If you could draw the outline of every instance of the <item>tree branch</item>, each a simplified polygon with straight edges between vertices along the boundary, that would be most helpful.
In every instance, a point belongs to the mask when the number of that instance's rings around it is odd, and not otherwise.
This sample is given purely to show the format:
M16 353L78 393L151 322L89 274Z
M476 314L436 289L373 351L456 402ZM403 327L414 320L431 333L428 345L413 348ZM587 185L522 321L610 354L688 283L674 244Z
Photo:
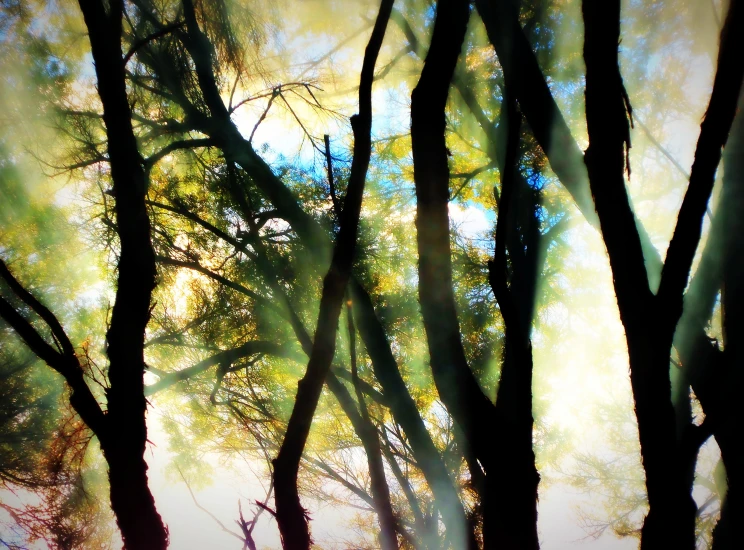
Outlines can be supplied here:
M74 347L57 318L49 309L42 304L28 291L20 284L10 271L4 261L0 258L0 275L12 291L38 315L41 317L50 329L56 341L61 348L62 354L68 357L75 357L75 352Z
M744 56L739 55L744 47L744 38L741 31L744 26L744 1L732 0L722 31L717 70L710 100L701 128L690 177L690 182L681 207L674 233L668 249L658 294L661 309L669 311L669 323L676 324L682 312L683 293L687 283L692 263L702 232L702 224L720 160L735 115L744 76Z

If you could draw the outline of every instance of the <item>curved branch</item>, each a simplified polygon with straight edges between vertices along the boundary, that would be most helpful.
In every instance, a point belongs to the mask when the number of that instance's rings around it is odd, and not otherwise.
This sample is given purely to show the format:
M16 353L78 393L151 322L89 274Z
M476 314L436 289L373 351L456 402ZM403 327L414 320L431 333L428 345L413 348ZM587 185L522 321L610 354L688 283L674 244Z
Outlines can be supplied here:
M231 364L242 358L259 353L295 359L296 355L287 347L267 341L250 341L238 347L222 351L207 358L187 368L167 374L154 384L145 387L145 395L150 396L175 384L192 378L206 371L213 366L221 364Z

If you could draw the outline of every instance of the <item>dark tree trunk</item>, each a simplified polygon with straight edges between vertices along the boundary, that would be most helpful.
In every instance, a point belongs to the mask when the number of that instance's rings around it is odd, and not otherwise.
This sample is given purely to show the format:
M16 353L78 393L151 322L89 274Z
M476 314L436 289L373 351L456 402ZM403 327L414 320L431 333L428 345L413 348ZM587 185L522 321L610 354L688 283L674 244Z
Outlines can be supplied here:
M150 238L150 224L145 202L147 182L131 123L131 113L126 92L124 64L121 48L123 5L121 1L110 2L107 9L98 0L79 0L88 30L97 78L98 90L104 109L103 117L107 133L117 228L121 249L118 267L117 291L107 338L110 388L107 392L108 404L106 432L101 439L101 445L109 466L112 505L126 547L134 549L161 549L168 546L168 533L155 507L154 500L147 484L147 467L144 456L147 433L145 416L146 402L144 395L144 344L145 328L149 320L151 294L155 284L155 260Z
M485 491L483 506L484 548L538 548L536 503L538 479L532 446L532 406L531 391L532 361L529 340L530 313L525 326L512 325L501 384L505 386L500 392L496 408L483 393L469 369L462 345L453 292L448 211L449 193L449 173L444 132L446 99L462 45L469 15L469 3L440 1L432 39L420 81L412 95L412 143L417 200L417 236L419 256L420 298L435 382L443 402L463 430L469 446L486 470ZM498 452L482 431L482 425L490 426L504 451ZM499 221L505 223L508 215L499 214ZM500 307L505 310L504 297L501 293ZM512 304L512 308L519 308L521 304Z
M449 195L449 179L448 156L445 140L445 108L451 80L464 39L469 17L469 3L462 0L442 0L437 5L437 13L431 44L420 80L412 94L411 119L412 146L417 202L417 216L416 220L419 261L419 294L434 380L441 398L451 414L461 427L474 452L486 468L492 454L491 443L482 437L481 426L493 419L494 406L482 391L469 368L461 340L453 288L448 209Z
M377 429L371 419L366 406L357 370L356 349L356 330L354 325L351 305L350 301L347 305L347 322L349 337L351 371L356 395L360 411L357 431L365 449L370 477L371 490L380 526L379 540L382 550L392 550L398 548L396 533L397 520L393 512L388 484L385 475L381 447Z
M696 507L689 491L689 457L678 440L668 372L670 351L675 327L682 311L682 300L693 257L700 237L702 220L712 188L721 148L726 142L739 92L744 65L736 58L734 40L727 30L733 21L742 17L736 2L732 3L723 33L718 69L708 111L702 125L689 185L662 272L658 295L651 294L645 266L641 240L625 188L624 175L630 143L628 119L630 108L619 71L618 50L620 27L620 1L602 5L586 0L583 4L585 27L584 57L587 68L586 100L587 122L590 144L585 159L602 232L609 255L621 319L626 330L632 384L650 510L642 530L641 548L694 548Z
M730 136L723 154L724 171L722 188L702 257L685 297L684 310L677 329L674 343L680 357L682 371L689 381L706 414L705 424L709 425L720 447L727 476L734 479L734 504L742 481L737 481L744 466L744 455L737 444L743 418L738 409L736 396L729 393L727 389L736 387L735 373L743 358L733 359L738 347L736 319L727 315L729 325L725 331L727 341L722 349L708 338L705 329L711 318L719 290L722 286L732 291L724 293L727 303L722 306L726 312L741 310L742 305L735 305L741 274L736 262L742 255L740 239L741 231L741 213L744 209L744 118L740 109L733 124ZM734 548L736 544L731 526L731 510L727 496L723 498L721 517L714 531L713 546L716 550Z
M500 525L487 524L483 527L488 533L487 540L513 540L518 548L537 545L536 514L539 477L535 467L531 440L533 423L531 407L531 389L532 357L531 350L516 354L513 349L525 349L525 344L514 341L513 335L529 340L535 300L536 279L545 259L544 247L540 234L536 210L539 204L535 193L518 172L513 172L519 192L516 207L509 209L509 255L514 263L512 281L515 296L523 322L510 323L501 377L496 405L499 418L499 440L505 448L524 451L498 454L498 460L505 465L496 471L507 472L525 471L522 476L505 475L497 482L502 494L525 495L531 500L515 506L510 499L498 498L484 504L491 508L501 505L503 513L489 511L487 515L495 514ZM467 79L468 74L456 68L453 83L486 135L485 148L493 163L499 166L504 174L506 132L505 107L502 111L502 124L496 126L480 107ZM484 495L483 473L466 441L462 441L472 479L480 494ZM394 11L394 19L404 33L412 49L422 58L425 53L407 21L400 13ZM516 422L524 429L511 429L512 419L522 419ZM529 441L529 447L519 444ZM517 537L509 534L523 533Z
M598 219L593 209L586 171L582 167L582 155L551 94L536 58L521 28L514 4L508 0L476 0L477 7L505 74L506 85L517 97L521 108L537 139L561 182L571 194L589 223L598 227ZM687 353L682 355L683 369L695 369L689 378L708 418L720 404L719 389L727 380L722 353L706 336L703 328L708 317L687 331L682 324L683 335L679 336L679 341L688 343ZM652 289L658 284L662 265L661 258L641 226L638 226ZM714 424L713 429L717 440L728 439L724 425L737 425L723 420ZM705 284L710 275L701 272L700 281ZM708 264L714 270L720 256ZM709 303L711 308L715 298L715 287Z
M299 383L297 395L284 439L278 455L274 462L274 471L276 514L284 548L292 550L309 550L311 543L306 514L300 503L297 487L297 478L300 462L317 404L334 355L338 320L350 274L356 243L364 186L371 153L371 133L372 115L371 92L374 75L374 68L391 12L393 0L383 0L365 54L360 82L359 103L359 114L351 119L355 139L353 161L337 239L330 268L324 280L319 316L312 351L305 376Z
M328 371L325 382L331 392L338 401L357 435L362 442L367 458L371 481L371 491L375 510L378 515L381 528L381 544L384 550L397 549L397 539L396 532L406 533L398 523L393 512L388 485L385 477L379 440L377 431L366 412L366 407L360 413L349 392L332 371ZM287 294L277 281L279 280L267 256L265 247L259 238L252 242L257 254L257 264L268 284L283 303L296 336L308 357L312 355L313 341L293 307ZM364 407L361 395L361 381L352 373L352 380L357 391L360 407ZM247 209L248 205L243 200L239 200L243 208L246 219L252 219L252 213ZM356 372L356 355L352 352L352 372ZM234 190L236 196L240 194L238 190ZM348 321L353 328L353 320Z
M432 40L419 83L412 95L412 144L417 201L417 237L419 256L419 293L434 379L441 398L465 435L469 447L482 464L486 472L483 508L484 548L537 548L536 507L537 474L532 450L531 353L529 346L525 349L527 361L518 347L510 347L509 360L501 380L507 387L503 404L495 407L482 391L469 368L461 341L453 290L448 209L449 197L449 174L445 136L445 109L450 85L463 42L470 13L469 2L442 0L438 4ZM495 449L493 440L483 434L483 425L496 432L497 441L504 450L500 453ZM517 493L508 492L509 487L517 489Z
M744 520L744 451L741 444L741 432L744 421L744 413L739 402L739 390L744 382L744 279L744 243L741 238L744 233L744 121L740 100L740 108L723 156L724 166L723 190L721 200L726 230L721 245L723 252L722 303L724 339L723 357L725 378L720 385L716 402L720 404L720 410L715 415L716 438L719 445L726 473L726 489L720 521L714 533L714 550L733 549L741 544L741 535L738 530Z
M398 527L391 503L388 485L385 476L380 445L377 431L373 424L358 411L353 399L346 388L333 373L329 373L326 380L326 384L338 401L346 415L349 419L355 432L360 439L365 450L370 476L370 489L375 510L380 526L379 542L382 550L389 550L398 548L396 532Z
M501 107L501 131L504 135L505 152L498 157L502 175L494 258L489 264L489 281L500 308L505 326L505 347L496 404L497 430L500 446L508 451L497 454L498 469L488 475L484 514L490 521L484 524L484 539L488 548L539 549L537 527L537 505L539 480L532 443L533 420L532 411L532 379L533 365L530 333L534 308L539 249L539 230L535 216L537 204L531 201L520 205L516 199L531 194L519 171L519 149L521 118L515 100L506 94ZM524 223L520 223L520 213L516 207L522 206ZM507 261L508 248L511 267Z
M391 445L383 430L382 434L385 441L381 447L383 453L395 478L404 494L414 517L414 526L417 539L416 549L425 550L439 550L442 546L437 532L429 528L422 512L419 500L412 488L409 478L402 471L394 455L391 450Z
M573 137L552 95L536 58L519 22L516 4L513 0L476 0L475 4L486 28L489 39L493 45L504 73L506 85L519 104L521 110L542 149L548 158L552 169L572 196L581 212L592 225L598 225L598 220L593 203L586 171L583 165L581 151Z
M167 547L168 533L155 507L154 499L148 487L147 466L140 451L136 448L132 449L133 443L122 438L113 445L108 445L104 452L109 468L109 473L111 506L122 534L125 549L161 549Z
M603 236L609 255L621 319L626 331L632 386L650 509L642 530L642 548L694 548L694 520L696 508L677 468L675 453L677 444L675 415L671 400L671 388L669 378L669 356L673 327L662 326L653 307L654 297L649 287L641 243L625 186L624 176L627 150L630 145L627 98L619 71L618 50L620 27L620 0L600 6L595 2L584 0L583 5L585 28L584 56L587 68L586 85L586 114L590 143L585 158Z

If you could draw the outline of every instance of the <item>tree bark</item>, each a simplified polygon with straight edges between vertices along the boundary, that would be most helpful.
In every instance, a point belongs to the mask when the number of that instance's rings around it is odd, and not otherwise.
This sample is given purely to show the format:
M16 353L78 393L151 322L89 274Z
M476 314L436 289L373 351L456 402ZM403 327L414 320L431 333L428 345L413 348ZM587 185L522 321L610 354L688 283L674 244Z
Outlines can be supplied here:
M539 231L536 225L536 205L530 204L529 221L524 224L517 223L517 216L512 212L518 190L523 195L530 193L526 183L519 175L519 148L521 115L513 98L505 94L501 108L501 130L506 135L504 152L500 161L501 175L501 193L499 202L494 259L489 264L489 281L500 308L505 326L505 347L496 402L497 429L500 443L507 452L498 453L498 478L494 472L487 477L487 487L493 483L493 489L488 489L483 509L494 508L483 513L492 520L484 525L484 540L498 548L539 548L537 528L537 502L540 477L535 466L535 457L532 445L533 418L532 413L532 377L533 367L531 337L531 328L535 297ZM507 261L507 248L511 262L511 270ZM514 189L520 183L524 189ZM519 235L521 229L525 234Z
M624 177L630 140L628 118L631 110L619 71L618 48L620 29L620 1L601 6L596 2L583 0L585 28L584 58L587 66L586 89L587 124L590 143L585 159L602 232L609 255L621 319L626 330L631 376L650 509L642 530L641 548L675 547L692 549L695 545L695 504L689 492L684 449L678 443L675 417L668 374L669 357L674 331L682 311L683 294L701 231L702 221L713 184L716 168L731 125L744 71L744 64L737 59L735 41L727 29L742 16L736 2L732 3L722 37L718 69L708 110L702 125L689 184L662 272L658 295L651 294L640 237L625 187Z
M493 404L481 389L469 368L462 343L453 290L448 209L449 197L448 153L445 140L445 108L450 86L464 38L470 13L468 2L443 0L438 3L432 39L420 80L412 94L411 131L417 203L417 238L419 257L419 294L434 378L440 397L463 432L469 446L486 472L483 512L484 548L537 548L536 503L538 478L532 449L531 350L522 342L516 347L510 346L508 360L502 379L509 391L514 390L519 394L506 396L501 406ZM495 448L494 440L483 435L483 425L494 429L501 453ZM511 484L519 488L516 495L502 492Z
M126 91L124 61L121 48L123 3L119 1L105 5L95 0L80 0L79 4L88 30L100 98L103 106L116 216L116 229L120 239L120 251L116 297L106 338L110 386L106 391L108 408L105 415L85 382L83 369L72 344L55 316L18 283L4 264L0 261L0 274L14 293L45 321L59 346L55 351L5 299L0 299L0 313L39 357L64 376L71 389L70 404L98 438L109 469L111 506L122 534L125 549L161 550L168 546L168 532L157 510L147 482L147 465L143 457L147 436L143 374L145 329L150 317L150 301L155 282L155 258L150 239L150 223L145 204L147 181L131 123L131 114Z
M540 145L547 156L555 173L574 199L582 213L590 224L597 227L599 222L592 206L587 175L582 164L582 155L552 96L535 56L519 24L518 14L509 0L477 0L476 4L505 74L507 85L518 97L522 110ZM691 332L685 332L688 336L678 338L691 344L690 353L682 365L683 369L693 368L697 371L690 375L691 384L707 416L714 411L718 403L719 388L727 381L721 351L707 337L703 328L706 319ZM640 236L652 289L658 284L662 265L661 257L650 241L642 226L638 225ZM713 429L717 442L727 437L723 422L714 424Z
M714 412L713 420L726 474L726 493L722 503L721 519L714 532L714 550L733 549L740 545L741 535L736 530L744 519L744 453L741 447L741 428L744 418L738 399L738 390L744 382L742 371L744 364L744 347L741 342L744 335L744 245L741 238L744 227L742 216L744 209L744 115L741 110L742 101L724 153L724 173L721 206L725 215L725 234L721 244L723 252L722 302L724 335L723 368L724 373L714 402L719 404L720 410Z
M379 542L383 550L392 550L398 548L396 533L396 527L397 521L391 504L389 487L384 472L384 466L378 432L370 417L364 398L357 367L356 350L356 332L350 299L347 303L347 324L349 337L350 359L352 377L360 413L361 421L358 432L365 448L370 476L371 490L380 526Z
M483 393L469 369L462 344L453 291L448 210L449 190L449 174L445 136L445 109L451 78L463 43L469 17L469 4L459 0L443 0L437 4L437 14L431 45L420 80L412 94L411 121L412 146L417 200L417 239L419 255L419 294L434 378L439 394L450 412L461 427L480 460L492 456L488 444L479 434L479 426L493 418L493 405Z
M306 374L299 383L297 395L284 439L274 465L276 516L285 550L309 550L311 541L305 510L301 506L297 489L297 477L301 458L318 401L334 355L338 320L350 274L355 249L364 187L371 154L371 135L372 115L371 94L375 65L382 43L394 0L383 0L365 54L360 82L359 113L351 120L355 138L352 166L337 239L330 268L324 280L320 309L313 347Z
M694 529L695 505L676 466L676 425L668 373L672 331L665 325L663 336L658 335L659 311L649 306L654 298L649 286L640 239L625 187L624 174L630 145L627 98L619 71L618 48L620 29L620 0L601 6L588 0L583 2L585 29L584 56L587 68L586 85L586 116L590 142L585 158L603 236L609 255L621 319L626 330L633 393L650 510L642 528L641 548L659 548L667 544L671 547L694 549Z
M371 298L366 291L356 280L352 280L351 285L354 315L358 328L366 349L371 358L375 376L382 386L386 400L396 421L405 431L417 462L440 508L448 537L452 540L466 541L465 548L474 549L477 545L472 529L468 525L463 507L453 482L410 394L401 375L381 323L376 315Z
M145 329L150 317L150 298L155 285L155 259L150 237L150 224L145 202L147 182L131 123L131 111L126 93L124 60L121 47L123 4L120 0L108 3L108 11L99 0L79 0L88 31L97 78L98 90L103 106L114 195L117 230L120 240L120 253L116 296L107 337L110 387L107 392L108 407L106 429L110 435L101 439L102 450L109 464L109 476L111 487L111 502L126 547L134 549L162 549L168 546L168 532L157 510L147 483L147 465L143 457L147 438L146 401L144 395L144 343Z
M356 354L352 353L352 382L356 390L362 413L358 410L349 392L336 376L332 368L326 375L325 383L340 405L365 449L370 474L373 505L378 516L381 528L381 542L384 550L397 549L397 539L396 532L400 532L402 536L408 535L397 520L393 511L388 487L385 477L380 446L377 431L366 412L361 394L363 384L355 374L356 366ZM283 303L296 336L308 357L312 356L313 342L283 288L277 282L278 278L270 264L264 245L257 239L252 243L257 253L257 261L259 268L267 282ZM380 396L383 402L385 397ZM251 213L246 211L246 216ZM348 322L353 325L353 320Z

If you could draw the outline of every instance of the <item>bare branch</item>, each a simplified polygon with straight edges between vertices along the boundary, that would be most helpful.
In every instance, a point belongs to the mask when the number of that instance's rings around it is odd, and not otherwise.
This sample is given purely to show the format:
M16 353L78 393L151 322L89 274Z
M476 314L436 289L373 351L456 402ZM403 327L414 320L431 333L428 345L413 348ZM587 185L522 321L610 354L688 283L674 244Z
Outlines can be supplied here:
M180 140L172 142L162 149L148 158L144 161L146 168L150 169L153 166L163 158L173 152L179 150L189 150L197 148L210 147L214 145L213 141L208 138L198 138L200 139Z

